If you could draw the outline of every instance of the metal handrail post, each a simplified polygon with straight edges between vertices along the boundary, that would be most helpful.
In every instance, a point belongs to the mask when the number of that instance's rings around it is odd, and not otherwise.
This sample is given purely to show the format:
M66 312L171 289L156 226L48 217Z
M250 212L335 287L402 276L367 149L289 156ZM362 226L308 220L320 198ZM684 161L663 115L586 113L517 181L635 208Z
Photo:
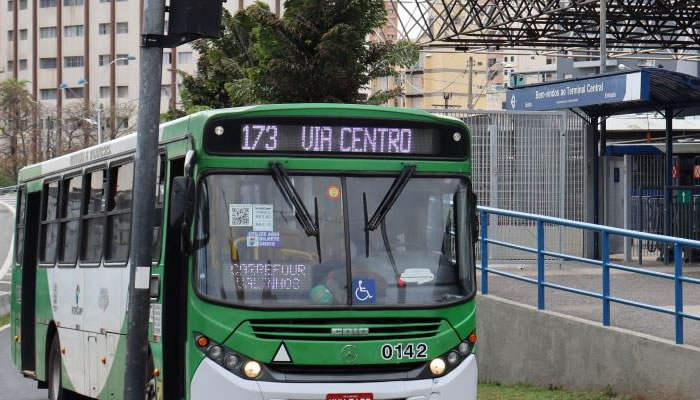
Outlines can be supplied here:
M545 275L544 242L545 237L544 234L544 225L543 221L538 219L536 222L537 232L537 263L538 267L537 274L538 296L538 310L545 310L545 285L544 287Z
M488 294L488 242L487 244L488 236L488 220L487 211L480 211L481 227L481 270L482 276L481 283L481 290L484 295Z
M602 299L603 303L602 318L602 322L604 326L610 326L610 270L609 266L610 262L610 241L609 232L605 231L602 231L602 274Z
M677 344L683 344L684 338L683 309L683 283L681 279L682 275L683 261L681 252L682 248L680 244L676 243L674 245L674 261L675 311L675 319L676 341Z

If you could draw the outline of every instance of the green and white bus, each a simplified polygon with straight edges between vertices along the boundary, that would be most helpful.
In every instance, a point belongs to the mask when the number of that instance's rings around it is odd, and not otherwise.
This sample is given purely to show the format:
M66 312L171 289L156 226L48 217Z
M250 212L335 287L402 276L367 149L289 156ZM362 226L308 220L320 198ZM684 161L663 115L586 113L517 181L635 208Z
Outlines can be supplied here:
M144 365L149 399L304 400L456 400L476 398L475 270L476 208L471 184L470 131L462 121L421 111L356 105L297 104L260 106L200 112L161 126L153 243L148 365ZM136 137L132 135L22 169L20 173L15 256L12 272L11 355L20 372L48 388L50 400L75 398L75 394L101 399L122 399L128 301L130 233Z

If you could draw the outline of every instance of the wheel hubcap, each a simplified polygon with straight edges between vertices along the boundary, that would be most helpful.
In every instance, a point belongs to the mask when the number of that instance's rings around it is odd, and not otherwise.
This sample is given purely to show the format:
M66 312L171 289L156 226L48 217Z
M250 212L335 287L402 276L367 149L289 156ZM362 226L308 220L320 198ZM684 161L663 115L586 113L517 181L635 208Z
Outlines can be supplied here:
M60 355L54 358L51 372L52 376L51 389L51 400L57 400L58 396L60 381L61 368Z

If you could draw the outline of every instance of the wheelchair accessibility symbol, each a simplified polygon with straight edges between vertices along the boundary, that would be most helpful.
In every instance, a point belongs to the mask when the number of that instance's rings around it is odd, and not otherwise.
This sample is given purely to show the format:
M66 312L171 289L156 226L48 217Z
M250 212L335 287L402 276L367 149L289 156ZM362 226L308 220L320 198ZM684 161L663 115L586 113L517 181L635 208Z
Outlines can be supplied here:
M359 278L357 279L353 279L353 285L354 303L359 304L374 304L376 301L376 281L373 279Z

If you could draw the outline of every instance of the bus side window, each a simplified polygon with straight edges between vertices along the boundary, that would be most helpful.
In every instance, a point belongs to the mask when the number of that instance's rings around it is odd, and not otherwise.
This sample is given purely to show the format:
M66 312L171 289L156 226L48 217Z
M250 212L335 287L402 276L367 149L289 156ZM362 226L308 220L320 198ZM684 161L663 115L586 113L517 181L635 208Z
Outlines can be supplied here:
M18 210L16 227L15 256L15 261L18 266L22 264L24 241L25 219L25 215L26 201L25 196L26 194L24 188L20 188L18 195Z
M80 256L81 262L86 263L99 263L102 257L102 252L104 232L104 190L105 170L100 169L90 172L85 175L85 203L82 209L83 213L82 222L83 226L82 233Z
M159 260L161 251L162 228L163 222L163 212L165 192L166 172L166 159L164 154L160 154L157 166L156 185L156 195L153 232L152 253L152 259L155 263Z
M69 265L74 266L78 257L79 232L80 216L82 195L83 177L80 175L68 178L63 181L63 193L61 197L60 212L61 223L60 224L60 244L58 254L59 264Z
M43 193L42 221L41 226L40 257L40 264L49 267L53 266L56 260L56 254L58 239L58 212L59 182L57 181L44 184Z
M105 261L112 263L126 263L129 253L131 222L131 216L133 189L133 178L134 166L133 161L125 164L120 165L110 168L108 204L107 215L107 245L105 253Z

